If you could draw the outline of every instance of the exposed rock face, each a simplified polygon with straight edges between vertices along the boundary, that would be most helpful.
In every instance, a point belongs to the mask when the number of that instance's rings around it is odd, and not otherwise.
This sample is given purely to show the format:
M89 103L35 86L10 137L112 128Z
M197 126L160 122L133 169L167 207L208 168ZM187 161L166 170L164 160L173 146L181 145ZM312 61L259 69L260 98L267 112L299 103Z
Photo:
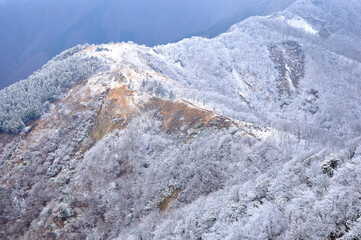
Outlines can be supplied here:
M360 239L361 192L361 156L359 119L360 113L359 78L361 74L361 63L349 56L337 54L317 41L317 33L308 38L304 30L310 27L299 19L310 19L303 16L292 22L294 30L285 33L274 31L275 24L290 24L276 15L267 17L249 19L235 26L228 32L214 39L193 38L177 43L153 48L123 43L84 47L73 54L73 58L89 59L103 67L68 86L68 90L59 92L60 97L48 105L41 117L26 122L27 126L18 134L0 133L0 239L335 239ZM321 2L303 1L306 5L297 8L299 2L289 10L300 14L307 7L323 10ZM16 101L9 99L4 106L16 106ZM328 39L337 37L337 30ZM23 119L15 114L14 119Z
M297 89L301 80L304 78L305 70L305 56L303 52L302 48L298 42L292 41L288 41L278 44L270 45L268 49L270 52L271 57L275 64L275 68L279 71L279 77L278 81L280 82L278 87L281 94L293 95L297 93Z

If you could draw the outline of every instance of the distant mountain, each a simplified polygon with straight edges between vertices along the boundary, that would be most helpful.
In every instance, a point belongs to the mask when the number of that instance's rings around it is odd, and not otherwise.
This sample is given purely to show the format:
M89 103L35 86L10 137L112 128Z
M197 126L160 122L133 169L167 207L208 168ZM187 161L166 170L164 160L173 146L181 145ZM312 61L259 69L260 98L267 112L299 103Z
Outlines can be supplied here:
M243 6L244 0L227 0L221 2L217 0L201 0L197 1L185 0L180 1L172 0L157 0L153 1L145 0L126 1L122 0L82 0L78 1L66 0L47 1L43 0L29 1L20 0L16 1L7 1L0 5L0 47L0 53L2 57L0 61L0 89L14 82L27 77L34 71L38 69L53 57L66 49L78 44L91 43L97 44L111 42L130 41L151 46L175 41L185 35L205 29L219 20L232 15Z
M281 12L265 16L251 17L231 27L229 31L211 39L196 37L165 45L150 47L129 43L118 43L77 46L58 55L27 79L0 90L0 239L169 239L361 239L361 123L361 84L361 25L361 2L357 0L298 0Z

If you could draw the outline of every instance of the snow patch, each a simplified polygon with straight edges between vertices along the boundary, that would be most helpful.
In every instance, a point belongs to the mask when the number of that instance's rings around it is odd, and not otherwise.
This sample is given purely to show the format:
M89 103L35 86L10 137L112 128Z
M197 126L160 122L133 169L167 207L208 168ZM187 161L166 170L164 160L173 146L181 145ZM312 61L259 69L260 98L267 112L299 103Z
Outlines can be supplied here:
M285 64L285 67L287 71L286 72L286 78L289 85L291 91L295 91L295 88L293 84L290 76L291 72L291 70L289 66L287 65L289 64Z
M144 52L146 47L136 45L128 43L118 43L116 44L109 44L95 45L86 51L88 55L97 57L103 59L108 63L112 70L114 70L125 64L130 64L136 67L140 67L148 69L149 68L143 60L139 55L139 52Z
M241 94L245 94L248 90L249 88L246 84L241 78L238 72L234 69L232 70L233 78L237 81L239 88L239 90L243 93Z
M317 34L319 32L313 28L306 20L298 16L295 16L295 17L291 19L287 19L283 16L280 17L288 24L295 28L301 29L309 33L313 34Z

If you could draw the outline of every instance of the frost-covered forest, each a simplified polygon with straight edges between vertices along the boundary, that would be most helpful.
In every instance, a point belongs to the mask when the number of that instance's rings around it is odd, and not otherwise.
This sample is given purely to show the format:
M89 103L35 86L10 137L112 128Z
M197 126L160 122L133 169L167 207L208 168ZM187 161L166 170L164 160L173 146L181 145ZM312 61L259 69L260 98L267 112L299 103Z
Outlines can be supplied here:
M87 45L79 45L60 54L44 65L42 69L34 73L27 79L14 84L7 88L0 90L0 132L17 133L23 129L28 121L34 120L42 115L47 109L50 103L58 100L61 96L68 88L86 78L95 74L96 72L105 68L97 59L91 57L73 56L77 53L87 47Z
M3 114L3 132L0 136L0 239L122 239L126 240L155 239L229 240L298 239L361 239L361 98L360 26L354 24L361 21L361 2L354 0L341 1L299 0L282 12L263 17L252 17L235 25L227 32L213 39L193 38L151 48L130 43L117 43L83 46L61 54L28 79L0 92L2 99L1 112L10 111L15 115L10 118ZM21 98L14 89L37 84ZM29 117L27 109L33 101L38 104L40 110ZM55 87L43 96L41 90L45 83ZM63 76L61 84L56 76Z

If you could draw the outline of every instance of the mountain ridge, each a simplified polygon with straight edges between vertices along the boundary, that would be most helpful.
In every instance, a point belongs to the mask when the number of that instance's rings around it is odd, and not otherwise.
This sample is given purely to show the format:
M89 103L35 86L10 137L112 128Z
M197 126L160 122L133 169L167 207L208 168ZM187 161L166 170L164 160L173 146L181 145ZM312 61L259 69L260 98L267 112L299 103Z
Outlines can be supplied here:
M97 44L113 41L133 41L141 44L154 45L174 41L191 32L198 31L206 27L221 18L233 13L243 0L228 0L221 4L216 0L206 1L202 0L195 2L184 0L182 2L158 0L152 2L146 1L122 1L109 0L105 1L93 0L75 2L70 0L52 1L40 0L36 1L9 1L5 4L0 6L2 12L0 20L3 24L0 28L1 45L8 47L0 49L0 53L7 57L0 59L0 89L20 80L26 78L57 54L75 45L88 43Z

